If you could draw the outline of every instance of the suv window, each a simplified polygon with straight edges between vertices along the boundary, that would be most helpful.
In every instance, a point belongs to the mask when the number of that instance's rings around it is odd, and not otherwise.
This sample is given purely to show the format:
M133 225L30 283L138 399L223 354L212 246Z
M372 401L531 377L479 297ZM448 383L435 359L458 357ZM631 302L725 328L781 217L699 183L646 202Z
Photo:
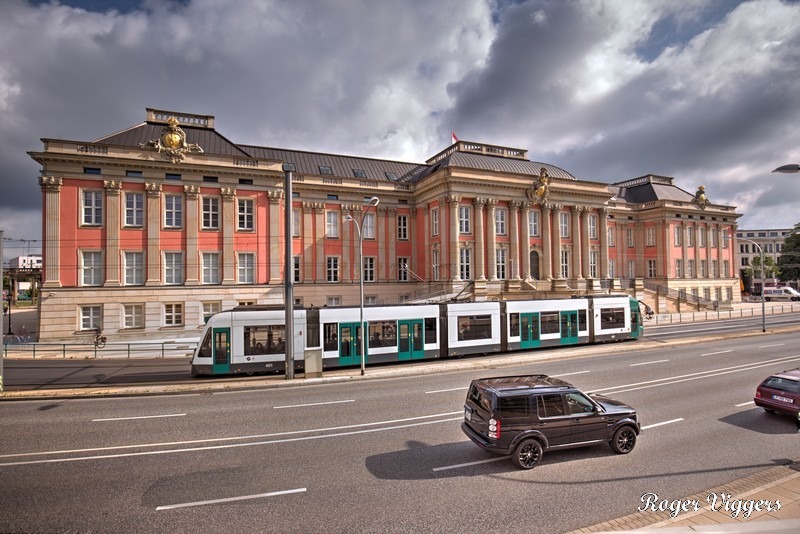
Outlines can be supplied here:
M485 394L485 391L481 388L477 387L476 385L472 385L469 391L468 395L468 399L470 400L487 412L491 412L491 400L490 396Z
M567 406L571 415L579 414L594 413L595 409L594 405L588 398L581 394L575 393L566 393Z
M538 413L540 418L564 416L564 410L561 394L551 394L549 395L542 395L537 397L537 405Z
M502 397L499 398L499 415L505 420L516 418L529 419L530 415L530 404L528 395L516 395L518 396Z

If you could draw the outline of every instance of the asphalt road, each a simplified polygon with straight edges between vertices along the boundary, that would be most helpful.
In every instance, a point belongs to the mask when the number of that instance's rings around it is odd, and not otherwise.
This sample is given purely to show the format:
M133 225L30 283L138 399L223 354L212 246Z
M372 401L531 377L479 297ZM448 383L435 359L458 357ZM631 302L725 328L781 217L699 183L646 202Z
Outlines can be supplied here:
M487 370L471 368L419 376L220 393L123 398L0 402L3 431L0 438L0 523L6 531L223 532L440 532L490 531L563 532L635 512L644 493L653 492L666 499L681 498L800 456L800 442L791 419L766 414L751 403L756 384L768 373L800 365L795 332L615 353ZM542 465L531 471L517 471L508 459L493 457L471 444L459 429L466 386L476 376L533 373L556 374L587 390L599 391L637 407L645 430L634 452L618 456L605 446L546 454Z

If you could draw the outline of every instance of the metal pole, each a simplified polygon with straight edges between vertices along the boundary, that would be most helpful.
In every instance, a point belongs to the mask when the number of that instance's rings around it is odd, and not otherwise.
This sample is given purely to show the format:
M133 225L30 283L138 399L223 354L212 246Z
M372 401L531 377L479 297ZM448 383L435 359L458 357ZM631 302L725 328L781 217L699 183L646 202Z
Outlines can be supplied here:
M764 260L765 262L763 247L757 244L760 252L761 266L761 271L762 285L761 296L762 318L762 332L766 332L766 325L765 320L766 316L765 311L765 298L764 294L765 282L765 267Z
M294 335L294 322L293 313L294 309L293 288L292 243L292 171L287 169L284 164L285 178L284 186L285 200L285 216L284 220L285 246L284 278L285 288L285 324L286 328L285 337L285 380L294 379L294 351L293 347Z
M359 237L359 283L360 295L360 320L361 342L361 356L360 360L361 368L361 376L365 375L365 365L366 343L367 334L364 330L364 313L363 274L363 236L360 224L355 221L353 221L356 225ZM366 210L361 221L363 223Z

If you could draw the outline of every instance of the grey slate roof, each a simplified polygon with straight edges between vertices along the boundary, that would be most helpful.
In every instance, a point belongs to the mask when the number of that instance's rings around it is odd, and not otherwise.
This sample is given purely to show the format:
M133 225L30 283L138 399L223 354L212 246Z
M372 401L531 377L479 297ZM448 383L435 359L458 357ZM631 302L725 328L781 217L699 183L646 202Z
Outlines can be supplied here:
M630 203L644 203L662 200L670 200L686 202L691 202L695 196L674 185L672 177L650 176L647 176L631 180L610 185L609 190L614 193L618 200L623 200Z
M243 157L252 157L235 144L228 140L213 129L192 127L187 125L180 128L186 133L186 142L199 145L205 153L217 155ZM128 147L137 147L141 144L160 137L165 125L161 123L145 123L122 131L96 140L93 142Z
M456 151L431 166L427 174L433 173L440 167L455 167L470 168L490 171L531 175L538 175L542 167L546 168L550 177L577 180L572 174L560 168L550 164L519 159L515 159Z

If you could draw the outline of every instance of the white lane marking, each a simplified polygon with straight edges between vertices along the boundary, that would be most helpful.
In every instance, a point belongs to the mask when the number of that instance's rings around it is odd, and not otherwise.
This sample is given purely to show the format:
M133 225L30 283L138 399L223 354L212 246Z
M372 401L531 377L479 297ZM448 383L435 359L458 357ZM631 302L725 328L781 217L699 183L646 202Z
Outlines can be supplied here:
M158 506L156 511L188 507L239 501L277 496L289 494L306 492L307 488L297 488L299 489L286 490L267 493L228 498L224 498L204 501L193 502L170 505Z
M643 426L641 428L642 430L649 429L669 424L682 421L685 419L681 418L678 418L676 419L670 420L649 425Z
M646 362L642 362L633 364L628 365L630 366L637 366L653 364L666 362L670 362L669 361L668 359L662 359L664 360L659 360Z
M350 400L330 401L313 403L290 405L275 406L272 408L277 409L293 408L304 407L315 406L335 404L356 402L352 399Z
M177 417L186 416L186 414L162 414L164 415L140 416L123 417L115 418L102 418L92 419L91 422L116 421L132 420L141 419L164 418L169 417Z
M702 354L699 356L707 356L712 355L723 354L732 352L732 350L722 350L724 351L720 351Z
M433 468L432 470L435 472L449 470L454 469L487 463L495 462L509 459L509 456L503 456L477 461L464 463Z
M574 375L590 373L592 371L586 370L584 371L580 371L568 373L554 374L549 376L556 377L570 376Z
M634 391L651 387L655 387L716 376L743 371L748 371L773 365L777 363L785 363L800 360L800 355L794 355L775 359L757 363L750 363L712 370L669 377L647 381L593 390L595 392L602 392L615 391L616 393Z
M680 332L690 333L694 332L713 331L725 329L734 329L741 328L741 325L731 325L729 326L717 326L709 328L685 329L681 329ZM653 337L660 336L671 335L675 332L669 332L657 333L647 333L645 337ZM666 328L670 326L678 326L676 325L665 325L662 327Z
M154 451L146 451L105 455L65 458L60 458L3 463L0 463L0 467L39 464L60 463L89 460L99 460L128 457L157 455L227 449L314 440L348 436L409 428L417 426L430 425L440 423L448 423L462 420L463 416L433 421L428 421L388 427L366 429L348 432L343 432L328 434L261 441L179 449L173 449Z
M786 344L782 343L776 343L778 344L773 344L756 347L760 349L765 348L770 348L783 346Z
M342 426L264 434L244 436L236 436L224 438L213 438L172 442L167 442L131 445L126 445L103 447L66 450L8 454L0 455L0 458L8 458L80 453L142 448L152 447L175 446L252 439L260 439L318 432L326 432L388 424L394 424L433 418L453 416L457 414L463 417L463 411L459 411L391 420ZM447 419L448 422L456 419Z
M755 405L754 401L752 400L744 403L736 404L735 407L742 407L750 405Z
M456 391L461 391L466 390L470 387L465 387L451 388L447 389L435 390L424 392L427 394L438 393Z

